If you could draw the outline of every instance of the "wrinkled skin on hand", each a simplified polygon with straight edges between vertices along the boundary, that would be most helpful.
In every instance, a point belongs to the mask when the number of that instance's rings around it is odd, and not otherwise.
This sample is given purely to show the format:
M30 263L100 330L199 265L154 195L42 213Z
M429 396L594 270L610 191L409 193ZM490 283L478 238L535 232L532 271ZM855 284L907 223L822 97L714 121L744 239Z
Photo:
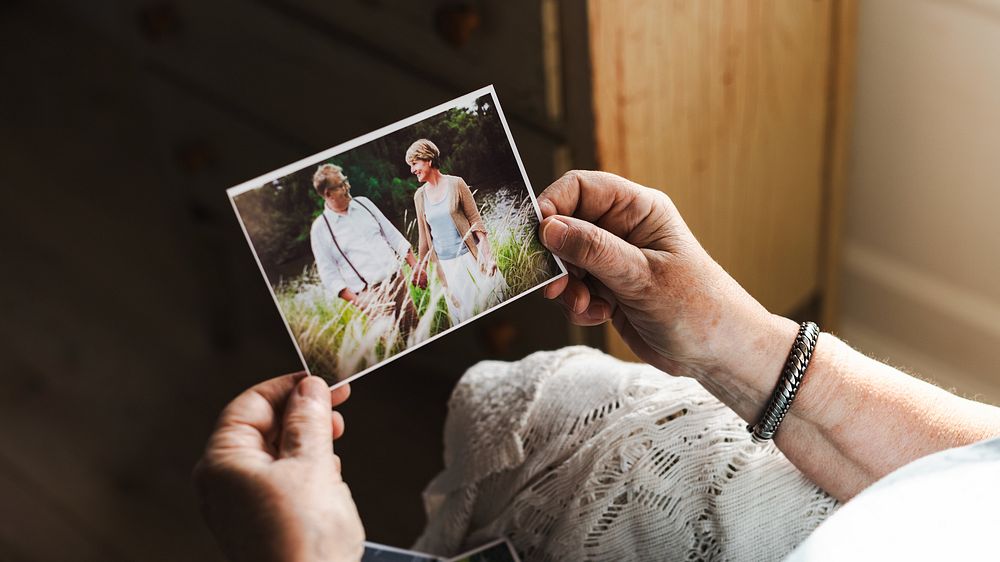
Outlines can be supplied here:
M787 330L718 265L699 244L667 195L605 172L576 171L567 173L540 194L538 200L544 218L539 233L543 244L566 262L571 274L545 287L545 297L560 301L569 320L580 325L596 325L610 320L627 344L641 359L669 373L703 379L713 373L733 368L749 356L760 355L767 330ZM761 331L760 338L744 336Z
M324 380L301 373L272 379L247 390L226 407L193 475L206 521L229 559L239 561L359 560L363 551L364 531L349 489L341 478L339 458L334 454L332 442L344 432L343 417L330 409L348 399L349 387L345 386L331 392Z

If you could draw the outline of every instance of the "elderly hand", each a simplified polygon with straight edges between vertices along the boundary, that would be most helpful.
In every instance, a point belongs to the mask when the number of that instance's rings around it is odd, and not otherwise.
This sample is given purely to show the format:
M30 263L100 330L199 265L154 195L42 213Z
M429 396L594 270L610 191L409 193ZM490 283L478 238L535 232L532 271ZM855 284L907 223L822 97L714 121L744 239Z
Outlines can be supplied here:
M241 394L226 407L195 471L195 480L206 520L229 559L240 561L315 560L359 560L363 551L364 531L348 487L341 478L339 458L333 454L332 441L344 432L343 417L330 409L347 399L350 387L342 386L332 392L322 379L300 373L276 378L257 385Z
M567 173L541 193L538 199L544 219L541 225L541 242L569 265L570 275L545 287L545 297L560 300L570 320L579 325L595 325L610 320L631 349L643 360L671 374L695 377L703 381L712 374L743 368L768 368L777 373L797 330L794 322L769 314L703 250L667 195L608 173L577 171ZM785 349L773 349L775 341Z

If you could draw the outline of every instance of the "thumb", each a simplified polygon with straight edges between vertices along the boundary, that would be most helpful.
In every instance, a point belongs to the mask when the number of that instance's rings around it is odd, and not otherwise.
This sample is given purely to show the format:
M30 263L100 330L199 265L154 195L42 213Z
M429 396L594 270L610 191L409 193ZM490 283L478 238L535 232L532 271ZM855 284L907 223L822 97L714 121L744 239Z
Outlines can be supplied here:
M280 445L280 457L315 457L332 454L332 411L330 390L324 380L315 376L309 376L302 379L289 395L285 409Z
M635 280L643 278L647 263L646 257L639 248L608 231L589 222L566 216L550 216L543 221L541 228L543 244L556 255L568 262L583 269L606 285L613 292L618 293L626 287L626 283L633 285Z

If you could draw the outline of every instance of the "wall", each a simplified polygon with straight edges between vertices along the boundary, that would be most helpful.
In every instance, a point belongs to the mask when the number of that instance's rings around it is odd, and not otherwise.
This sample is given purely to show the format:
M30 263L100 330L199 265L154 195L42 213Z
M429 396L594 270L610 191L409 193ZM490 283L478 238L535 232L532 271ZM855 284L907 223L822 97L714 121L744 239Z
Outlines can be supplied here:
M858 74L843 242L841 335L860 349L967 396L1000 403L1000 372L996 358L1000 345L1000 222L995 219L1000 204L1000 0L868 0L861 3L858 45Z

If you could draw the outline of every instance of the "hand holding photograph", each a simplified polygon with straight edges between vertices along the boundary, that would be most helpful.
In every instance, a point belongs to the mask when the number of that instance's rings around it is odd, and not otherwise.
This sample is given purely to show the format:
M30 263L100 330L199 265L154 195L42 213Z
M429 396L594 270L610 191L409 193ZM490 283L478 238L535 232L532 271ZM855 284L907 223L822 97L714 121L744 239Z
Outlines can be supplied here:
M492 85L232 188L227 192L252 250L306 369L337 387L565 274L564 265L541 245L537 237L541 214Z

